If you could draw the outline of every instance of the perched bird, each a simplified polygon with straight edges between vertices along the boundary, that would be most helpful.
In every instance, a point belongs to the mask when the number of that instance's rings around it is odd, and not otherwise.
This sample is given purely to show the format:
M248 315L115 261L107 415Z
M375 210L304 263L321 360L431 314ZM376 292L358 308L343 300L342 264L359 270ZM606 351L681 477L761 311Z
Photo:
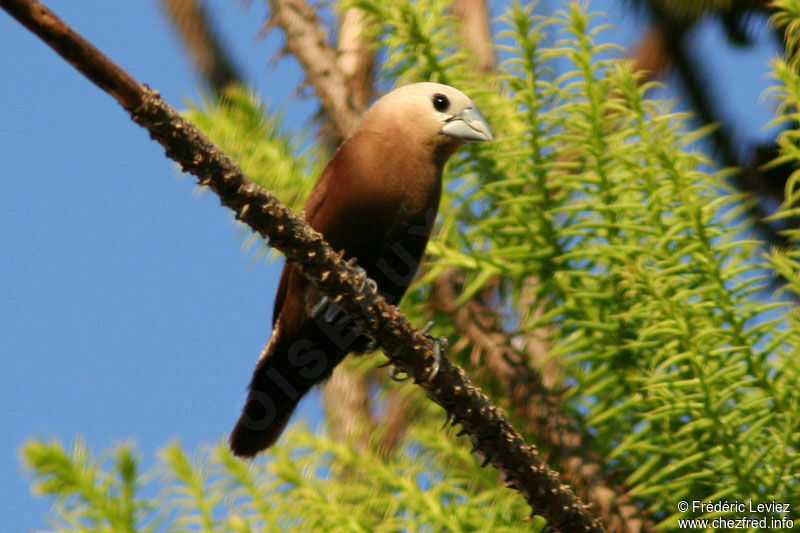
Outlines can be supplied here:
M487 121L466 95L451 86L433 83L415 83L398 88L377 100L364 115L355 133L341 145L319 179L305 206L305 219L334 249L343 251L346 259L355 261L377 285L378 290L391 304L399 301L414 276L430 235L440 199L442 169L447 159L466 141L484 141L493 139ZM318 291L295 266L287 262L283 270L274 305L272 336L261 354L250 385L248 399L230 439L231 449L236 455L250 457L270 446L277 440L302 396L315 384L326 379L348 353L367 350L369 342L348 317Z

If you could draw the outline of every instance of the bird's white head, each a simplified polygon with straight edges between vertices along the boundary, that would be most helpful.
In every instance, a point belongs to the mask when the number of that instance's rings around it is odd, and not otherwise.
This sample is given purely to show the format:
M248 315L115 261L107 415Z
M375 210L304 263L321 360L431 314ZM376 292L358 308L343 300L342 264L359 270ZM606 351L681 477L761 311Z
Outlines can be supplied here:
M365 115L362 124L370 128L393 129L399 134L412 129L416 138L424 138L441 144L459 144L464 141L489 141L493 139L491 131L487 121L480 111L464 93L450 86L431 82L423 82L406 85L395 89L378 100Z

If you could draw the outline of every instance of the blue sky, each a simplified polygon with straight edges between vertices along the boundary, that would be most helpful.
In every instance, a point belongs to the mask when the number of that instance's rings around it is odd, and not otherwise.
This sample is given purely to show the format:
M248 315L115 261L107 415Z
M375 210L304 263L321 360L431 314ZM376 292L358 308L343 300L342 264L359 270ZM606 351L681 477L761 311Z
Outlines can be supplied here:
M29 481L19 468L18 449L29 436L54 437L67 442L82 434L95 452L130 438L137 442L146 466L152 464L155 450L178 437L188 449L222 438L236 420L255 359L268 337L272 302L280 265L251 260L242 250L242 232L213 194L195 194L194 179L179 174L158 145L114 102L4 12L0 12L0 269L0 371L4 384L0 391L0 523L6 532L44 528L51 501L31 497ZM157 89L175 107L198 97L198 83L156 2L48 0L47 5L135 77ZM273 107L287 110L287 126L298 131L305 125L314 103L293 98L300 73L290 58L268 65L282 37L275 30L263 42L255 39L265 16L263 3L253 2L246 8L231 0L208 1L220 30L248 78ZM760 129L769 118L770 104L760 104L770 52L768 45L748 54L718 52L719 28L711 23L695 34L696 50L713 50L715 60L707 62L725 113L749 138L765 136ZM591 7L611 13L610 22L622 28L606 37L629 45L636 20L621 1L593 1ZM316 424L320 419L317 395L303 402L299 416Z

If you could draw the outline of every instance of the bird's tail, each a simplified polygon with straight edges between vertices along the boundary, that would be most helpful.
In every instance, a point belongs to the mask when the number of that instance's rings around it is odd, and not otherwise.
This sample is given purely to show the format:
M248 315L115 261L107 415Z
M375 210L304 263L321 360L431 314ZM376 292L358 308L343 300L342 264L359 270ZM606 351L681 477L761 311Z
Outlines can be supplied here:
M300 397L294 398L276 390L260 387L251 390L242 413L230 437L230 446L233 453L238 456L245 457L251 457L275 443L283 431L299 401ZM260 377L256 374L254 381Z
M250 392L241 416L230 437L231 450L238 456L251 457L274 444L287 424L299 401L312 386L326 379L347 353L349 346L343 348L332 341L330 335L325 336L316 323L307 321L295 335L282 335L276 328L259 361L250 386Z

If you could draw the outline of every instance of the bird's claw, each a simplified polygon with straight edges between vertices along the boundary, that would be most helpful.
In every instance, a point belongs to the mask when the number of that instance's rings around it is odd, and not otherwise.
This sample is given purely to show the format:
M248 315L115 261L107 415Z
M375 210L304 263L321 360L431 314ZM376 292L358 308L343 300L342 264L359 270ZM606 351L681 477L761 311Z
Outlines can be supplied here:
M430 368L427 369L427 373L426 380L430 381L435 378L439 371L441 362L449 348L449 341L444 337L434 338L436 337L427 336L434 342L434 361Z
M324 320L329 323L333 323L341 311L340 306L330 301L324 313Z
M449 340L445 337L434 337L428 334L434 324L431 320L422 328L421 332L434 343L434 359L432 364L427 370L425 380L429 381L435 378L439 371L441 363L449 348ZM391 363L389 373L390 377L393 381L400 382L406 381L410 375L400 376L404 372Z
M378 292L378 288L377 284L374 280L370 278L366 278L366 283L367 287L369 287L370 291L373 292L377 293Z
M319 296L315 303L307 309L310 318L318 319L342 333L346 330L355 332L357 337L350 346L350 351L360 354L371 353L377 349L377 344L371 336L366 333L367 325L362 319L354 318L343 311L342 307L326 296ZM374 281L366 277L366 272L357 266L363 283L377 290L377 286ZM347 262L353 267L356 261L352 259Z
M316 318L330 301L330 299L326 296L322 296L318 301L311 309L309 314L311 318Z
M364 354L371 353L377 350L378 346L376 341L372 338L367 335L362 335L369 340L365 343L363 347L359 347L358 353L362 353Z
M445 411L445 421L442 427L442 429L443 429L447 428L454 419L453 415L448 411Z
M310 318L315 318L322 313L324 321L330 324L336 322L340 314L343 315L340 320L348 319L348 315L344 314L340 306L335 303L327 296L322 296L309 311Z
M428 321L422 329L421 333L430 339L434 344L434 359L433 363L427 372L426 380L430 381L435 378L439 371L441 362L449 349L449 340L445 337L435 337L429 334L434 325L434 321Z
M356 270L356 279L358 283L357 289L360 291L364 289L365 286L367 286L373 291L377 291L377 285L375 281L368 277L367 273L365 269L357 265L356 258L354 257L346 261L348 265Z

